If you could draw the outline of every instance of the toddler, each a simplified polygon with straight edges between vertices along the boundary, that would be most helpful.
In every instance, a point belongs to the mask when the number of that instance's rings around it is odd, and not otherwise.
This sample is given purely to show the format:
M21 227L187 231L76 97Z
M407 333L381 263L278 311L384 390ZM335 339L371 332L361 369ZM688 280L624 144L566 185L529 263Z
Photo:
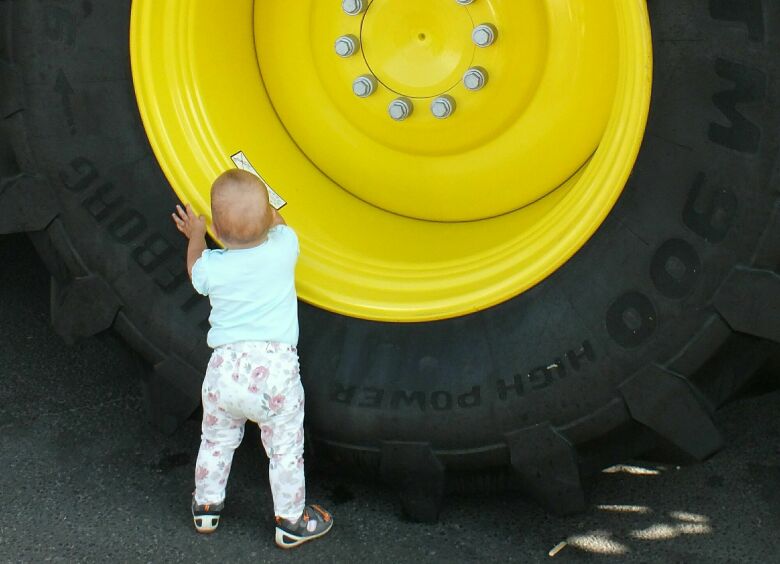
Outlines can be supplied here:
M290 548L326 534L334 524L331 515L318 505L305 505L305 483L303 457L304 392L300 379L296 345L299 334L294 273L299 251L296 234L270 205L266 186L252 173L232 169L219 176L211 188L213 231L226 248L218 250L206 249L206 218L196 216L190 205L178 206L173 216L177 228L188 238L187 267L195 290L209 297L212 308L207 342L213 351L202 386L202 439L196 465L192 512L196 531L209 534L217 528L234 451L243 439L245 422L250 419L260 426L262 443L269 458L269 476L274 505L276 525L275 542L281 548Z

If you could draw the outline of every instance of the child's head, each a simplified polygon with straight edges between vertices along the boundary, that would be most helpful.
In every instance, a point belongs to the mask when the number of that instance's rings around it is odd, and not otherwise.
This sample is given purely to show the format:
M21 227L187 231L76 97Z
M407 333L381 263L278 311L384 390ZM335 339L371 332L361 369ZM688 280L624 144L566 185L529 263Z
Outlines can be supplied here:
M267 190L262 181L249 172L233 169L222 173L213 183L211 191L211 202L213 226L217 237L227 245L241 245L254 243L262 240L270 226L272 219Z

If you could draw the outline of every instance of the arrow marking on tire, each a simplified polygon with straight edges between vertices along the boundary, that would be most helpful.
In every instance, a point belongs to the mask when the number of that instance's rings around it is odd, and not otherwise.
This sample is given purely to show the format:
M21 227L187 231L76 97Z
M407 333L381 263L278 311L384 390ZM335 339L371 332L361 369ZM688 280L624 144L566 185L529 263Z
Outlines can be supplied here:
M251 173L258 177L266 186L269 194L269 202L274 208L278 210L285 206L287 202L273 190L252 165L242 150L230 156L237 168Z

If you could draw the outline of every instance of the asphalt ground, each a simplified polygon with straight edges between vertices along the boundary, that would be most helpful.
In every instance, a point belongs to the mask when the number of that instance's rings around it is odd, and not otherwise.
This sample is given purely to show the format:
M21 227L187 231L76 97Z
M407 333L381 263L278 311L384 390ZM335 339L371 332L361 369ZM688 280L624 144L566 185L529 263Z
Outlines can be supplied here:
M334 512L335 527L327 537L289 552L278 550L273 543L267 464L256 433L248 432L235 460L220 530L204 537L193 531L189 509L195 457L199 441L199 421L191 420L171 436L162 436L145 423L136 361L131 353L107 334L68 347L51 331L48 313L48 276L24 236L0 236L0 562L77 561L104 562L461 562L582 562L615 560L637 562L780 562L780 396L770 373L759 387L722 409L716 417L727 446L706 463L681 468L635 461L599 476L590 492L590 508L583 514L565 518L552 517L521 497L504 495L448 498L441 522L429 526L403 521L393 494L377 484L350 482L337 476L309 476L308 495Z

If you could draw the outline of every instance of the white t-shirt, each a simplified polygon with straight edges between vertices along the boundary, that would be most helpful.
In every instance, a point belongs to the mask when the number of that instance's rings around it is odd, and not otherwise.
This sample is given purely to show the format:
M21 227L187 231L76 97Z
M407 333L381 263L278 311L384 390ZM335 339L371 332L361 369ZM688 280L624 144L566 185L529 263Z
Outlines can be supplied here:
M192 270L192 285L198 293L209 296L212 310L209 319L211 327L207 337L208 345L213 348L226 344L244 341L262 341L277 342L297 346L299 332L294 274L299 251L298 235L287 225L280 225L269 230L266 241L255 247L244 249L233 249L205 250L195 263Z

